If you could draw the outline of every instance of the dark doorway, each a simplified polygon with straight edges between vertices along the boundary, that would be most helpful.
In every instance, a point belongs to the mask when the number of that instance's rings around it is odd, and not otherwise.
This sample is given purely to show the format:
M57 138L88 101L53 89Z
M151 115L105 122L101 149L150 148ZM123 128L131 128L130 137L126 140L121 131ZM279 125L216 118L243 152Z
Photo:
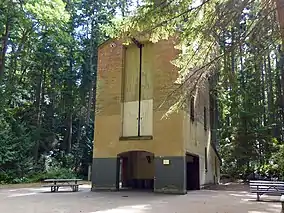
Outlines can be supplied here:
M186 166L187 172L186 170L187 178L186 182L187 184L187 190L199 190L200 188L200 182L199 165L199 157L194 155L188 154L186 154Z
M153 190L154 186L154 154L149 152L143 151L128 151L130 152L125 152L118 155L119 163L118 167L119 172L118 174L119 186L119 190L124 189Z

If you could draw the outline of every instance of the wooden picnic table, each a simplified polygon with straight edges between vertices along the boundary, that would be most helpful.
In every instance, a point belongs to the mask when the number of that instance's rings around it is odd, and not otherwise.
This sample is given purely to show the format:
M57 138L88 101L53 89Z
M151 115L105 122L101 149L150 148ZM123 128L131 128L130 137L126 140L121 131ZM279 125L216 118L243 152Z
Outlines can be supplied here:
M57 192L60 186L61 187L67 186L71 187L73 192L77 192L79 188L79 185L83 185L77 182L82 181L82 179L45 179L44 182L49 184L43 185L43 187L51 187L51 192Z
M257 195L257 201L261 200L260 199L260 196L264 194L273 195L284 195L284 182L280 181L269 181L255 180L249 182L250 190L251 193L256 193Z

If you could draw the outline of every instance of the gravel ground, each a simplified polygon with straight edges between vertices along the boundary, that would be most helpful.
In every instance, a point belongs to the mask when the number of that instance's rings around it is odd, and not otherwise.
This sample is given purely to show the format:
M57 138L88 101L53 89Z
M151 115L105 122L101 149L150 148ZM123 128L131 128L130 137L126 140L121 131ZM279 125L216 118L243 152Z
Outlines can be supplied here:
M118 192L90 192L90 185L83 185L79 192L69 192L69 188L63 189L57 193L50 193L49 189L37 187L29 188L8 188L0 189L0 213L96 213L187 213L281 213L280 209L279 197L261 196L262 202L256 202L256 196L252 195L247 192L247 186L239 184L229 184L212 188L208 190L192 191L185 195L166 195L147 192L122 191Z

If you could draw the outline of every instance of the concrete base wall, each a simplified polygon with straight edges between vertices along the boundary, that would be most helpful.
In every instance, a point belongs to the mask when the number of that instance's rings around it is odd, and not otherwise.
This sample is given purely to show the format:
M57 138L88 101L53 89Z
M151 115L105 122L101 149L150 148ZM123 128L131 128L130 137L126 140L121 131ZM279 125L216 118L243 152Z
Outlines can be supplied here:
M118 163L117 158L94 158L93 160L92 173L92 191L101 190L114 190L114 191L118 190L118 176L117 169Z
M160 193L179 194L187 194L186 185L186 164L185 157L170 157L156 157L154 161L155 167L154 188L154 192ZM119 190L118 163L117 158L93 158L92 179L92 191L103 190ZM164 160L168 161L170 164L164 164Z
M154 188L154 192L166 193L177 194L185 194L187 193L186 186L186 164L185 157L173 157L170 156L166 157L156 157L155 160L155 173ZM168 165L164 165L163 163L164 159L170 163Z

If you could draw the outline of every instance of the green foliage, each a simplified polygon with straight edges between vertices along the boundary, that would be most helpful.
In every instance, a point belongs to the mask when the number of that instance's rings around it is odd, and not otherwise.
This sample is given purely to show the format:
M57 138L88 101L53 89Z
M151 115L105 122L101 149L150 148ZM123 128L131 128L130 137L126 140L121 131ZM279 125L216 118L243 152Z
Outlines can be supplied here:
M154 42L174 36L178 37L176 48L182 50L180 56L172 62L180 69L177 81L182 83L180 99L169 108L169 112L181 109L188 94L200 90L209 77L219 78L217 84L213 90L217 91L218 103L218 139L223 160L223 171L235 177L245 177L252 172L259 170L281 173L280 169L283 164L279 157L274 161L278 163L271 163L270 159L274 156L281 156L282 150L281 146L274 147L273 142L276 137L280 144L284 144L284 133L283 88L282 80L279 76L284 74L282 53L278 47L281 41L274 2L265 0L249 1L235 1L227 0L199 1L184 0L180 1L143 1L143 5L136 10L133 15L115 21L106 30L112 37L122 37L127 43L133 37L139 40L143 36Z
M29 12L38 20L44 24L52 25L55 26L59 24L57 23L63 23L67 21L70 17L70 16L65 9L66 5L63 0L51 0L53 1L45 0L30 0L25 3L24 8Z
M23 123L19 123L14 120L12 116L6 117L0 114L0 145L1 143L0 150L0 163L1 167L0 172L0 177L6 179L12 180L18 177L21 178L26 174L33 170L33 165L31 157L28 156L32 150L33 145L31 141L30 133ZM7 120L11 122L9 124Z
M1 173L0 171L0 180L1 180L0 184L9 184L26 183L30 183L39 182L45 179L51 179L55 178L60 179L69 179L76 178L77 176L76 172L75 172L68 168L65 168L53 167L47 171L43 172L38 172L34 174L23 177L18 177L14 176L10 173L11 174Z
M137 39L145 37L154 42L174 36L178 37L176 47L181 50L180 56L171 62L180 69L177 81L184 85L176 93L181 94L176 103L172 103L169 112L182 108L188 94L202 89L209 76L219 77L217 84L213 90L217 92L219 113L218 139L223 160L223 171L235 177L240 176L244 177L251 172L274 173L283 177L284 165L283 155L284 132L283 87L284 65L283 52L278 48L281 40L276 18L274 2L266 0L244 1L219 0L201 1L184 0L178 1L158 1L146 0L135 3L131 1L103 0L73 0L69 1L57 0L39 0L13 1L5 0L0 2L0 98L0 182L24 182L49 177L70 177L76 174L85 175L92 158L92 144L94 119L94 92L97 77L96 70L98 45L109 37L121 37L127 44L133 36ZM133 12L129 9L136 4L140 4ZM49 166L46 162L47 157L51 162ZM120 16L115 16L119 10Z
M37 174L32 176L27 179L30 182L37 182L41 181L45 179L55 179L53 178L62 179L69 179L76 178L77 176L77 174L73 171L71 169L65 168L54 167L43 173L37 173Z
M72 177L76 175L87 176L88 167L92 158L94 123L93 90L96 84L97 47L106 37L100 28L112 19L118 6L116 1L73 0L69 1L57 0L39 0L13 1L5 0L0 2L0 95L1 99L0 106L0 183L16 183L34 181L49 177ZM51 165L47 165L47 159L51 160Z
M271 172L278 174L284 181L284 145L282 144L276 144L275 147L275 151L272 156L272 162L274 163L269 164L271 169L270 168Z

